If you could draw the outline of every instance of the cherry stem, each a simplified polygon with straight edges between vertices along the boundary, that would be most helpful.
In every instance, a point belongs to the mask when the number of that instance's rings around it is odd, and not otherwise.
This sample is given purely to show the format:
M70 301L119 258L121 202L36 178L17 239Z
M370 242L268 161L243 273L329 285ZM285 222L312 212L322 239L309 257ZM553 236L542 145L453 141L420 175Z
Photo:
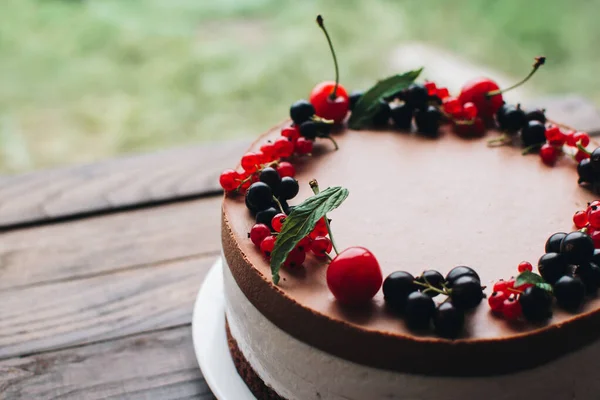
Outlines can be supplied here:
M273 195L272 197L281 212L281 213L285 214L285 213L281 204L279 200Z
M325 221L326 226L332 245L333 249L337 255L339 254L331 229L328 218L327 219L326 213L323 217ZM314 179L309 182L309 184L312 190L315 195L319 193L320 191L318 183L316 179Z
M328 253L324 253L326 257L327 257L330 262L334 260L333 259Z
M332 42L328 33L324 25L324 21L321 15L318 15L316 19L317 23L324 33L328 42L333 59L335 68L335 85L329 99L335 100L339 82L339 71L337 59Z
M528 81L545 62L546 58L542 56L538 57L535 57L535 62L532 69L528 75L524 79L517 83L507 88L503 89L499 89L492 91L486 93L486 97L490 97L502 94L507 92L520 86Z

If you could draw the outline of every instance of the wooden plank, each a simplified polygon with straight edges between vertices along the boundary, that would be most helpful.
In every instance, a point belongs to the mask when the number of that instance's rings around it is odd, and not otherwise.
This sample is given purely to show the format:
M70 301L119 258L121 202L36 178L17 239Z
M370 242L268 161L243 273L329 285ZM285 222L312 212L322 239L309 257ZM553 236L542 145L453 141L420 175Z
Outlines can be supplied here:
M217 254L220 250L220 213L221 197L219 196L138 210L119 213L32 228L15 230L0 235L0 291L50 282L91 276L147 264L179 259L201 254Z
M190 323L195 297L207 272L216 259L211 255L170 263L166 263L109 274L21 289L0 291L0 359L24 355L115 338Z
M214 399L198 367L194 354L189 325L168 330L149 333L96 344L21 358L14 358L0 362L0 398L19 400L60 398L64 400L117 398L170 400L177 399L198 399L203 400Z
M109 160L94 164L40 171L22 175L10 176L0 176L0 229L16 225L63 218L75 215L93 213L144 204L151 204L168 201L175 199L219 193L218 176L223 169L235 166L249 144L247 140L184 148L173 149L161 152Z

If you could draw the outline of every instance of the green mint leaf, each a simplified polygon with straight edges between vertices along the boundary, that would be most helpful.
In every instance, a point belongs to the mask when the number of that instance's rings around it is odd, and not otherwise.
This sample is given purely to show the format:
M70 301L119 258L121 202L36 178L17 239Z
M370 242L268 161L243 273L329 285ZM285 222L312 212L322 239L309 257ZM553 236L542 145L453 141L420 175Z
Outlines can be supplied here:
M271 268L273 282L278 285L279 279L279 271L291 250L305 237L313 230L318 220L339 206L347 197L349 193L347 189L340 187L330 187L315 195L307 199L302 203L296 206L291 213L287 217L277 238L274 249L271 254L271 260L270 264Z
M531 284L536 285L539 283L545 283L544 279L541 276L530 271L524 271L517 276L515 282L515 287L518 287L524 284Z
M354 107L348 122L349 129L360 129L369 125L378 108L379 100L392 95L397 92L410 86L417 78L420 74L423 68L410 71L403 74L393 75L378 82L366 92L361 97Z
M551 285L549 283L545 282L539 282L534 285L550 293L553 293L553 289Z

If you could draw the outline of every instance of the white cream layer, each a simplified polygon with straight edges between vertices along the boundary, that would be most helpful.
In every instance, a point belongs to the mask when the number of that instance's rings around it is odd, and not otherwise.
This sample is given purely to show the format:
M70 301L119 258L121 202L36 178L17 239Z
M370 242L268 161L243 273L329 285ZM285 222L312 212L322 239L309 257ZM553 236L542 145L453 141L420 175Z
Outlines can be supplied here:
M231 332L243 354L263 381L281 396L289 400L452 400L522 400L542 399L555 400L600 400L600 380L598 376L600 364L600 340L592 345L537 368L508 375L479 378L446 378L407 374L378 369L354 363L326 353L296 339L274 325L251 304L239 288L224 259L223 263L227 318ZM528 354L515 354L515 365L522 358ZM412 362L408 359L397 362Z

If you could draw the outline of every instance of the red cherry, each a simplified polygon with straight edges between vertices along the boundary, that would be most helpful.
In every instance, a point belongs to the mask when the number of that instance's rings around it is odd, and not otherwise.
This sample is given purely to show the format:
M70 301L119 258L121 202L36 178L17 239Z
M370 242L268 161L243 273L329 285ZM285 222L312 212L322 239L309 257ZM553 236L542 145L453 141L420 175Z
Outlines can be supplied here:
M426 89L429 96L433 96L437 94L437 88L435 83L430 81L426 81L424 84L425 89Z
M556 148L547 143L541 147L539 155L544 163L545 164L549 166L553 166L556 162L558 158L559 153Z
M316 256L323 257L332 251L332 243L330 239L326 237L322 236L318 236L311 242L311 250Z
M282 213L278 213L280 214L277 214L272 218L271 225L276 232L281 232L282 226L285 221L286 217L286 214Z
M291 268L296 268L300 267L305 260L306 254L305 252L298 249L299 248L294 248L288 255L283 265L286 267Z
M522 313L522 309L520 304L518 300L513 296L511 296L504 300L503 304L502 313L505 319L510 320L515 320L521 317Z
M447 88L443 87L444 88L438 88L436 92L437 97L442 100L443 100L448 97L449 97L449 92Z
M590 158L590 154L581 150L578 150L575 155L574 157L575 159L578 163L582 161L584 159Z
M573 219L574 224L577 229L581 229L587 226L588 224L588 216L587 212L583 211L579 211L574 214Z
M493 312L501 312L504 304L504 300L506 300L509 296L506 292L500 291L494 291L490 296L488 299L488 303L490 307Z
M269 258L274 248L276 240L275 236L270 235L263 239L260 245L260 249L263 254L268 258Z
M331 96L335 87L336 83L332 81L326 81L318 84L314 87L310 94L309 100L315 109L316 115L326 119L334 120L335 123L341 123L344 119L349 109L349 97L346 90L341 84L337 86L335 98L332 99Z
M469 120L476 118L478 112L477 108L473 103L469 102L468 102L463 105L463 110L465 118Z
M573 135L573 139L576 144L580 144L584 147L588 146L590 142L590 138L588 134L584 132L577 132Z
M229 169L222 172L219 178L219 182L222 188L227 192L232 191L236 189L239 183L239 179L240 177L238 172L232 169Z
M453 97L448 97L443 100L443 106L444 112L451 115L452 116L457 116L461 113L463 108L461 103L459 102L457 98Z
M294 142L300 137L299 129L298 129L295 125L290 127L286 127L281 130L281 136L285 137Z
M294 177L295 175L295 169L291 163L287 162L283 161L285 162L280 162L277 167L277 171L279 174L281 178L286 177Z
M381 269L377 260L373 254L365 248L361 247L349 247L337 255L330 263L326 273L327 283L330 290L339 302L346 305L358 305L363 304L371 300L381 287L383 279Z
M301 137L296 141L295 146L295 150L297 154L301 154L302 155L311 153L313 149L313 143L311 140Z
M271 235L271 231L270 230L265 224L255 224L252 228L250 232L250 238L253 243L259 248L262 242L266 237Z
M533 269L532 264L526 261L522 261L518 266L518 272L523 273L521 272L528 271L532 271Z
M503 104L504 102L502 94L487 96L488 93L499 89L499 86L493 81L487 78L479 78L471 81L464 85L458 97L459 102L464 105L468 102L474 103L478 111L478 116L487 121L492 120L494 116Z
M274 141L275 154L279 157L288 157L292 155L294 151L294 143L287 138L283 137L280 137Z

